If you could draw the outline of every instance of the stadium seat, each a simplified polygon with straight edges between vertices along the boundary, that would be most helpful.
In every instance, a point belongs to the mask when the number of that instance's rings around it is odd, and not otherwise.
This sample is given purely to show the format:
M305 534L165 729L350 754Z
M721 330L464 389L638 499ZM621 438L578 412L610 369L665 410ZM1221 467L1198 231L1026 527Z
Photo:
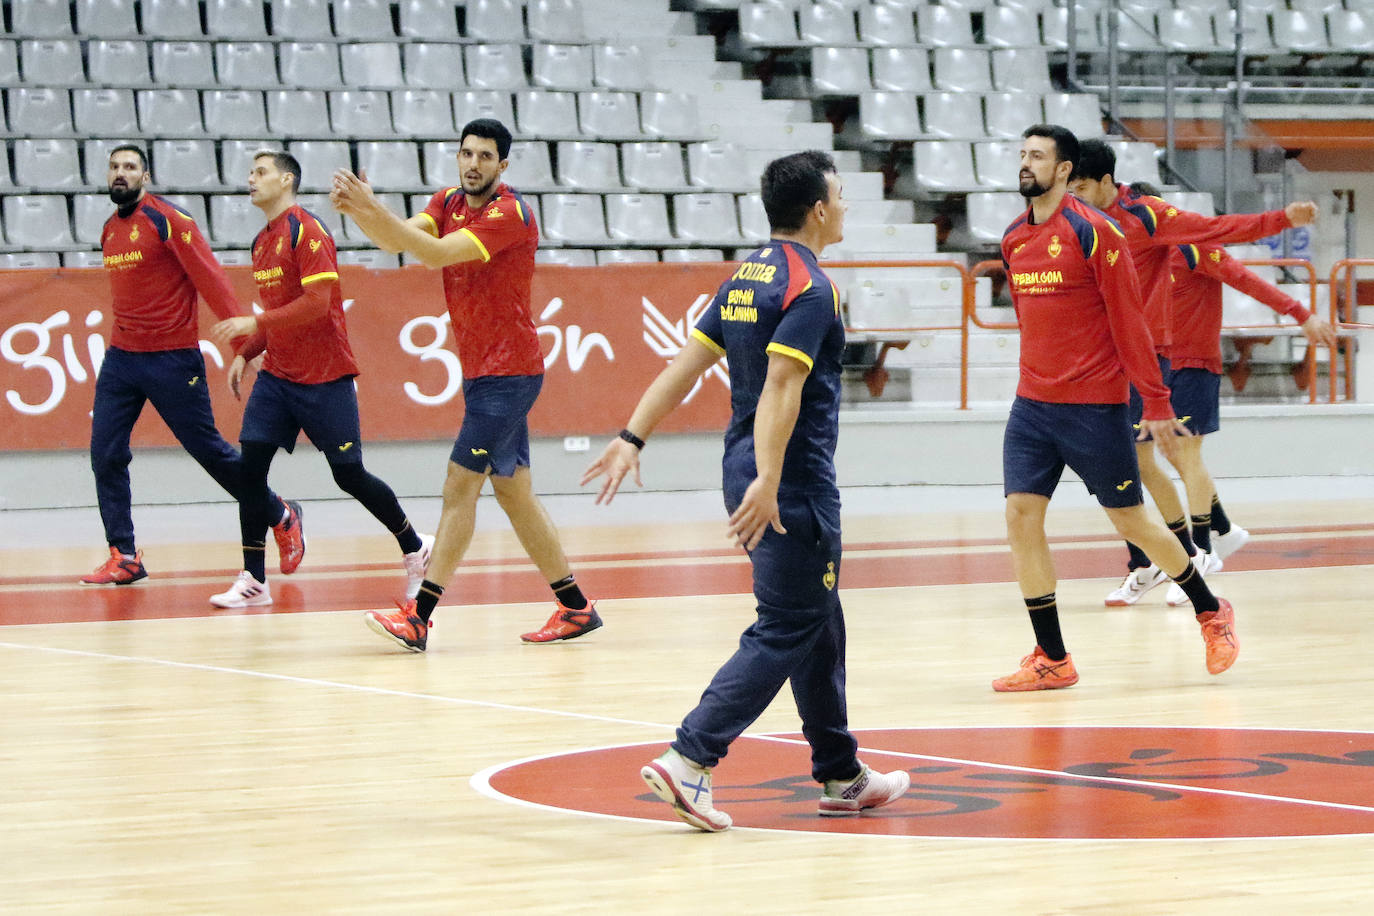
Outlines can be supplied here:
M718 262L724 260L724 254L721 249L699 248L665 248L660 251L661 260L666 263L681 263Z
M17 186L37 188L45 190L80 187L82 181L76 140L41 138L43 139L19 139L14 141L14 181Z
M42 38L22 40L19 46L22 81L32 85L61 85L84 82L85 76L80 42L74 39Z
M597 266L612 264L641 263L658 262L657 252L651 249L624 248L626 249L598 249L595 253Z
M389 0L333 0L335 36L342 38L374 41L395 35Z
M455 124L461 127L469 121L478 118L493 118L508 126L515 123L511 94L507 92L492 90L465 90L453 94Z
M1025 93L1007 91L987 94L984 98L985 122L987 133L990 137L1001 139L1020 139L1024 128L1031 124L1044 122L1043 102L1040 96L1032 96Z
M525 87L527 83L520 46L512 44L471 44L464 46L464 64L468 85L476 89L511 89Z
M923 92L932 89L928 52L925 48L899 47L883 48L875 47L870 50L874 88L882 91L903 92Z
M596 194L575 194L556 193L542 195L541 206L543 220L541 227L544 235L551 241L575 244L593 244L608 242L602 198Z
M14 133L40 136L73 132L71 102L68 90L34 87L19 87L6 90L9 116L9 127Z
M1043 94L1054 90L1050 75L1048 56L1044 48L1005 48L993 50L990 54L993 86L999 91L1010 92L1031 92Z
M745 45L768 46L782 46L793 45L799 42L795 9L775 0L747 0L740 4L738 10L739 38Z
M98 89L77 89L72 92L74 126L77 132L89 135L133 135L137 133L137 118L133 90L102 88Z
M192 187L214 188L220 185L220 180L214 145L212 141L200 139L154 140L151 151L151 170L160 188Z
M1214 35L1211 17L1208 12L1196 9L1181 8L1170 10L1161 10L1158 15L1158 35L1161 45L1168 50L1205 53L1219 51L1219 46Z
M1102 118L1099 99L1094 95L1086 93L1065 93L1051 92L1042 97L1046 122L1065 126L1077 136L1086 138L1103 135Z
M400 46L394 42L362 42L342 44L339 50L344 85L353 88L396 88L405 85L402 69Z
M279 39L304 40L332 38L333 32L330 21L330 0L271 0L270 9L273 35Z
M650 88L648 64L638 46L628 43L607 42L593 46L592 53L594 86L605 89L631 91L640 91Z
M187 212L203 231L208 224L206 204L204 194L188 194L178 193L162 195L169 202ZM106 202L108 211L111 206L107 197Z
M741 233L745 240L760 245L770 237L771 231L760 193L750 193L737 196L737 200Z
M218 246L248 247L265 225L262 213L251 202L246 194L216 194L209 197L209 227L202 226L212 244Z
M13 188L13 183L10 170L10 156L8 142L0 138L0 188Z
M859 112L860 130L864 137L877 140L909 140L923 135L916 97L909 92L883 91L863 92L859 97Z
M457 159L461 144L456 140L424 142L421 146L421 152L425 183L431 188L456 186L460 184L461 174Z
M269 133L276 136L331 136L326 92L322 90L270 90L265 95L266 99Z
M1364 12L1353 10L1345 11L1333 11L1326 14L1329 32L1333 49L1344 51L1374 52L1374 12Z
M61 267L66 268L103 268L103 255L102 251L80 250L73 250L61 252Z
M681 145L673 141L626 143L621 146L622 169L625 185L632 188L649 189L680 189L688 187Z
M346 89L329 92L330 124L335 134L342 136L377 136L392 133L388 94L379 90L356 90Z
M548 264L561 266L584 267L592 267L597 266L596 251L592 249L564 248L541 248L536 251L536 264Z
M695 187L722 190L748 190L756 186L757 176L750 172L744 147L731 142L721 141L708 141L689 144L686 149L690 184Z
M1298 10L1275 10L1271 15L1274 40L1275 45L1282 50L1309 53L1320 53L1329 52L1332 46L1327 36L1325 19L1321 13Z
M109 152L124 141L116 139L91 138L80 141L84 164L83 175L84 185L102 188L107 188L107 176ZM140 143L139 145L146 148L146 144Z
M297 89L328 89L343 85L341 74L338 43L330 42L303 42L285 41L278 46L279 62L283 84Z
M967 47L975 44L973 34L970 14L966 11L953 9L945 5L936 6L922 5L916 8L918 31L920 43L928 47Z
M578 93L579 127L585 135L593 137L636 137L640 135L640 121L636 93L624 91L592 91Z
M856 96L873 88L870 77L868 51L861 47L812 47L810 54L811 91L813 95L841 95Z
M1039 26L1035 11L1029 8L1000 5L990 6L982 11L983 25L983 43L993 47L1020 47L1039 44Z
M45 251L41 252L13 252L0 254L0 269L55 269L61 266L61 256L56 252Z
M734 196L727 193L691 193L673 195L674 227L676 237L680 240L715 244L722 247L740 242L739 223Z
M220 180L225 186L237 188L246 185L247 178L252 168L255 154L263 149L284 149L284 145L277 141L270 141L263 139L225 139L220 146Z
M206 33L218 39L231 38L261 39L267 37L267 32L263 0L206 0Z
M523 21L521 4L515 0L467 0L465 7L465 23L463 37L489 42L522 42L526 36Z
M529 38L534 41L565 42L579 42L587 39L580 0L529 0L527 7L527 27Z
M1257 55L1268 55L1279 51L1273 40L1270 29L1269 16L1267 11L1247 10L1241 24L1244 30L1243 49L1246 54ZM1213 13L1213 28L1220 48L1225 52L1231 52L1235 47L1235 11L1231 9Z
M410 136L451 136L454 131L454 124L451 97L449 93L436 90L406 89L391 92L391 103L393 123L397 133Z
M5 237L11 245L40 249L74 245L68 211L68 201L66 196L61 194L14 194L3 197L3 210Z
M146 44L140 40L114 39L91 39L87 44L88 71L90 83L128 87L140 87L150 85L152 81ZM61 82L74 82L70 72ZM79 73L79 64L77 69L71 73Z
M412 190L422 186L419 161L419 152L415 143L408 141L359 141L357 145L357 159L359 170L365 172L370 183L377 188L389 190Z
M952 48L940 47L932 51L933 75L933 84L939 90L962 92L987 92L993 89L988 51L978 49Z
M799 34L802 41L819 46L829 46L857 42L855 10L829 2L813 2L806 0L799 7Z
M619 194L607 194L604 199L607 218L608 235L614 240L645 246L672 244L673 238L669 224L666 199L662 194L623 193Z
M74 30L69 11L69 0L21 0L12 4L12 34L51 37L70 36Z
M210 126L212 133L222 136L260 136L268 134L263 93L253 90L205 90L202 95L202 104L206 124Z
M932 137L949 138L973 138L985 135L982 113L979 109L980 95L956 92L928 92L920 96L923 117L922 122L925 134Z
M291 142L288 147L289 152L300 162L302 169L301 190L306 191L329 191L334 171L340 168L354 169L348 143L343 141L319 140L300 140Z
M6 39L0 39L0 86L4 86L16 84L20 81L17 46L14 41Z
M198 0L142 0L142 34L162 39L187 38L196 38L203 37Z
M374 270L396 269L400 267L400 260L397 254L386 252L373 248L364 248L358 249L346 248L338 250L337 257L337 264L363 267ZM340 233L335 232L336 241L342 237Z
M512 144L509 155L510 164L503 178L514 187L522 191L557 187L553 174L548 144L543 141L517 141Z
M277 70L277 54L275 46L267 41L254 42L218 42L215 47L216 71L220 85L239 88L272 88L280 85Z
M917 46L917 41L914 16L911 8L875 3L859 7L859 36L865 44L880 46Z
M515 129L522 134L550 139L580 136L575 93L532 89L518 91L513 95L516 110Z
M1008 140L975 142L973 148L973 155L978 185L982 188L990 190L1016 190L1018 187L1020 163L1020 142Z
M1108 141L1118 157L1114 176L1119 182L1146 181L1159 186L1162 182L1158 165L1157 149L1153 144L1146 142Z
M428 39L445 41L458 39L460 35L458 29L453 0L401 0L399 7L400 35L406 38Z
M539 87L559 89L590 89L593 84L593 65L590 47L577 45L537 44L531 48L531 84Z
M645 136L679 137L690 137L700 133L701 127L695 96L685 93L654 91L640 94L641 128Z
M605 191L622 187L619 172L616 146L611 143L576 141L559 141L556 145L557 177L559 185L570 189Z
M913 149L913 161L916 186L923 191L944 193L975 190L980 189L974 173L971 145L966 142L941 140L915 142Z
M967 229L971 238L978 243L999 243L1007 227L1025 210L1026 204L1018 192L991 192L983 191L968 194L966 200Z
M408 86L416 88L451 90L464 84L462 46L454 44L415 42L403 45L402 50L403 73Z
M209 42L193 41L153 41L152 46L153 77L156 84L165 87L180 87L211 86L216 84L214 70L212 46Z
M197 136L204 133L199 95L195 89L145 89L136 93L140 128L145 135L175 136Z
M1068 44L1068 18L1067 9L1063 7L1046 7L1040 11L1042 42L1047 48L1064 49ZM1075 16L1076 47L1079 51L1100 49L1104 46L1097 32L1097 19L1092 13L1085 11Z

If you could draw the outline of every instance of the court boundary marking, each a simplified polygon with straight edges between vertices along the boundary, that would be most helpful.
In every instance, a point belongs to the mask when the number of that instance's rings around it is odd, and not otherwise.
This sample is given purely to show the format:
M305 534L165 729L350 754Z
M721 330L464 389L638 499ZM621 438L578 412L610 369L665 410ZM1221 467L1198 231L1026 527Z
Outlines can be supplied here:
M578 712L416 692L263 671L166 659L0 641L0 649L24 650L104 661L134 663L219 674L227 674L313 687L322 687L382 696L435 701L444 704L484 708L647 728L673 732L675 725ZM865 747L857 749L866 754L1062 778L1089 782L1160 788L1170 791L1220 796L1374 814L1374 807L1208 787L1105 776L1088 776L1065 771ZM1189 728L1205 731L1271 731L1294 732L1329 731L1352 734L1374 734L1364 729L1261 728L1148 725L1140 726L1076 725L1061 726L959 726L955 729L1038 728ZM469 784L480 794L487 794L476 781L480 775L489 774L521 763L595 750L638 746L645 742L631 742L623 744L545 754L486 767L469 778ZM586 816L625 817L575 809L558 808L512 798L492 789L492 798ZM806 747L806 740L746 732L737 740L752 740ZM932 730L920 728L859 728L859 732ZM665 822L659 818L624 818L628 820L657 824ZM803 832L830 836L828 831L783 831L787 834ZM745 830L771 831L775 828L740 827ZM1259 839L1296 839L1290 836L1259 837ZM917 839L958 838L923 835ZM1131 843L1148 838L1120 838ZM1209 837L1206 841L1243 838ZM1370 836L1366 832L1339 836ZM1024 841L1028 838L992 838Z

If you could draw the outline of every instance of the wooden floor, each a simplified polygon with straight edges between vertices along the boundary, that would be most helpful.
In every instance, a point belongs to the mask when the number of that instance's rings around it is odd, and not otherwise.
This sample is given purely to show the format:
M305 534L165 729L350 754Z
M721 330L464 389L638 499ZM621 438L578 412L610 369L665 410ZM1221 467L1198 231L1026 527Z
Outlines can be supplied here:
M1069 489L1051 511L1066 636L1083 678L1073 689L1033 695L995 695L988 686L1034 643L1006 557L999 495L986 489L846 493L846 559L841 583L849 626L849 716L875 763L891 766L880 730L898 730L931 756L917 729L1154 726L1352 731L1350 763L1337 768L1354 828L1340 836L1285 837L1282 810L1268 839L1029 839L1031 825L1008 822L1005 838L923 836L914 796L891 807L893 831L867 817L878 836L814 831L816 817L795 817L795 831L743 827L718 836L692 832L660 805L644 817L609 816L633 801L634 766L604 771L587 755L569 756L538 793L567 803L516 804L473 777L519 760L642 743L644 760L658 752L751 618L747 563L725 544L717 495L628 498L592 511L589 497L549 500L583 586L597 599L607 626L581 642L527 648L517 638L549 614L546 591L491 507L421 656L396 651L362 626L361 611L385 606L402 585L393 545L351 504L308 504L309 556L298 575L270 579L278 602L272 613L212 612L204 598L227 585L236 566L233 510L222 505L139 511L149 581L126 589L81 589L71 583L101 558L95 511L0 515L0 908L7 912L192 913L707 913L1356 913L1374 900L1374 751L1374 747L1373 646L1374 491L1364 479L1306 487L1278 481L1234 486L1231 515L1257 536L1211 583L1238 608L1241 660L1220 678L1207 675L1192 614L1164 606L1161 588L1132 609L1102 607L1125 562L1100 513ZM746 736L716 772L722 808L747 756L770 764L773 746ZM786 690L747 736L794 734L799 725ZM805 772L805 755L778 745L778 776ZM1065 827L1050 806L1035 829ZM411 513L432 524L436 507L428 502Z

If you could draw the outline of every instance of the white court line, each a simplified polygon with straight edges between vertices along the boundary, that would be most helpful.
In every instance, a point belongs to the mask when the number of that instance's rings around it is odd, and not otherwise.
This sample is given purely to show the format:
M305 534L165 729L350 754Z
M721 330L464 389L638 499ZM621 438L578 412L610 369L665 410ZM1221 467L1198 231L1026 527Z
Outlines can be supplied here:
M332 688L376 695L426 700L455 705L470 706L672 731L675 725L538 707L532 707L406 691L245 669L138 656L130 656L73 649L0 642L0 648L35 651L109 661L134 662L188 670L236 675L310 686ZM1065 771L873 748L860 747L862 753L1083 781L1137 787L1149 787L1178 792L1189 792L1374 814L1374 807L1248 792L1218 788L1104 776L1089 776ZM807 747L805 740L747 733L740 738ZM492 767L482 772L495 772Z

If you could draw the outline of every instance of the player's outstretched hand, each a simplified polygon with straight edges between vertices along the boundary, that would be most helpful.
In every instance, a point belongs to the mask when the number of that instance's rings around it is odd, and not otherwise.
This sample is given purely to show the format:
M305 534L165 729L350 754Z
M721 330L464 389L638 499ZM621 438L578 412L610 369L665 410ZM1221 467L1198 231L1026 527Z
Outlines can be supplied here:
M605 474L605 478L598 493L595 504L609 504L617 493L625 476L633 470L635 484L642 488L639 465L639 449L632 444L620 438L615 438L610 441L601 455L584 470L580 483L581 487Z
M1285 214L1293 227L1305 226L1315 222L1318 215L1318 209L1316 203L1309 201L1289 203L1284 209Z
M1177 417L1166 420L1142 420L1140 424L1140 433L1137 437L1137 441L1144 441L1148 438L1152 438L1165 456L1169 457L1175 454L1178 447L1177 439L1191 437L1193 434Z
M757 477L749 486L739 506L730 517L727 535L747 550L754 550L770 525L778 533L787 534L780 517L776 484L768 486Z
M361 170L356 174L347 169L337 169L332 178L330 196L331 205L337 210L343 213L353 213L375 201L375 197L367 180L365 171Z
M235 316L221 321L212 326L210 334L212 340L223 347L230 344L232 340L255 333L258 327L256 316Z
M1337 345L1337 336L1330 323L1319 316L1313 314L1300 326L1308 341L1312 343L1326 346L1334 349Z

